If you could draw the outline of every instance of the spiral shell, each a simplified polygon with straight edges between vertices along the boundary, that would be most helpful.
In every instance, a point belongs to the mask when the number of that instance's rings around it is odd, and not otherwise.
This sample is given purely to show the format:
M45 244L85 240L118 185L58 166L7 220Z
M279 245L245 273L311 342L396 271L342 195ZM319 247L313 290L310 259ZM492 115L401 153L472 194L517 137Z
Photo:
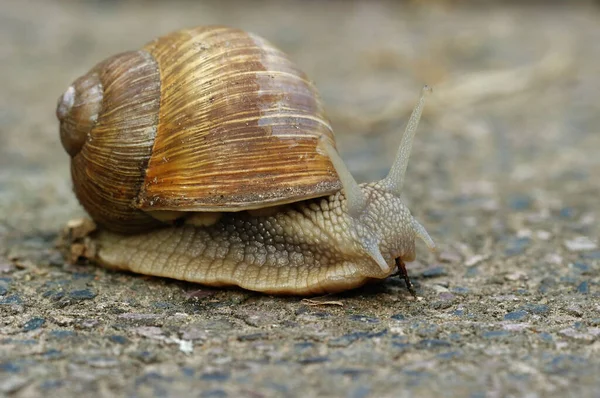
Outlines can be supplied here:
M316 149L320 139L334 143L334 136L315 87L299 69L279 50L260 37L238 29L212 26L179 31L156 39L139 50L116 55L96 65L89 73L75 81L58 101L57 113L61 126L61 141L72 158L71 168L76 195L89 214L100 224L115 231L134 232L161 225L153 213L159 211L182 212L221 212L257 209L331 194L342 187L328 157Z

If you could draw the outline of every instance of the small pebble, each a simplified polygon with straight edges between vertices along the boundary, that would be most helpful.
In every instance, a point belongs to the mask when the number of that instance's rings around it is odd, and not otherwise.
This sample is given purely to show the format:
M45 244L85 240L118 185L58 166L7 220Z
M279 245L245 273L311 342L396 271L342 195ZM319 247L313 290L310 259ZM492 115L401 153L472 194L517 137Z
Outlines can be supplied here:
M528 279L528 275L525 272L521 271L516 271L512 273L510 273L505 275L505 279L509 281L513 281L526 280Z
M570 305L566 310L568 314L578 317L582 317L583 315L583 311L579 306L575 305Z
M588 259L593 260L600 259L600 250L596 250L598 251L593 251L581 253L580 256L580 257L584 259Z
M327 362L331 359L325 356L317 356L315 357L311 357L302 359L298 361L301 364L305 365L322 363Z
M582 282L577 286L577 289L578 293L584 294L588 294L589 292L589 283L586 281Z
M90 366L96 368L111 368L115 367L119 365L119 361L115 358L107 357L93 357L92 358L88 358L85 362Z
M530 324L525 322L523 323L515 323L507 324L503 325L503 330L510 331L522 331L529 328Z
M448 263L458 263L462 260L460 254L456 253L457 252L445 250L440 253L438 257L440 261Z
M587 343L591 343L595 341L600 334L600 328L591 328L586 332L582 332L577 329L573 328L567 328L560 331L559 332L560 335L567 337L574 340L582 341Z
M524 194L514 194L509 197L508 201L508 205L514 210L520 211L529 209L532 207L533 201L531 197Z
M513 256L518 255L524 253L530 244L531 240L529 237L522 237L518 238L511 238L508 242L504 253L508 256Z
M1 260L0 261L0 274L3 273L8 273L12 272L15 268L13 263L9 262L5 262Z
M546 305L542 304L535 304L527 303L520 306L519 309L523 311L526 311L530 313L539 315L548 313L550 308Z
M444 267L440 266L436 266L428 269L422 272L422 276L426 278L443 276L447 275L447 272Z
M489 331L482 333L482 337L486 339L496 339L508 337L512 334L511 333L507 331L501 330L497 330L495 331Z
M230 376L229 372L220 371L216 371L214 372L204 373L200 375L200 380L225 382L225 381L229 380Z
M27 385L31 380L27 377L16 375L12 375L10 376L6 376L2 378L2 381L0 381L0 392L7 394L15 393L20 390Z
M511 312L507 313L504 317L504 320L511 320L509 321L521 320L525 319L528 315L527 311L522 310L519 310Z
M585 236L580 236L572 239L565 240L564 243L567 249L573 252L597 250L598 246L596 242Z
M259 333L261 332L257 333L242 335L238 336L237 339L239 341L249 341L264 340L268 338L268 335L265 333Z
M82 290L76 290L69 292L69 297L74 300L89 300L95 298L97 294L89 289L84 289Z
M553 235L549 232L544 230L540 230L536 231L536 237L541 240L544 241L548 241L552 236Z
M355 321L367 323L371 324L378 323L379 323L379 319L378 318L366 316L366 315L355 314L349 316L349 319Z
M406 316L400 313L396 314L395 314L390 317L391 319L399 321L403 321L406 320Z
M109 340L115 343L125 345L123 344L127 344L129 341L126 337L119 335L111 335L110 337L109 335Z
M589 271L590 270L590 266L587 264L583 262L575 262L569 264L569 267L578 272L585 273Z
M445 340L437 339L423 339L416 344L415 347L421 349L427 349L445 347L450 347L451 343Z
M23 302L20 296L16 295L11 295L0 299L0 305L10 305L14 304L19 305L23 304Z
M50 336L55 338L58 339L62 339L70 337L75 336L75 332L74 331L66 330L51 330L49 334Z
M27 321L23 327L23 331L26 332L35 330L39 328L45 323L45 318L35 317Z
M227 398L228 396L227 392L221 389L212 389L205 391L201 392L200 397L203 398Z

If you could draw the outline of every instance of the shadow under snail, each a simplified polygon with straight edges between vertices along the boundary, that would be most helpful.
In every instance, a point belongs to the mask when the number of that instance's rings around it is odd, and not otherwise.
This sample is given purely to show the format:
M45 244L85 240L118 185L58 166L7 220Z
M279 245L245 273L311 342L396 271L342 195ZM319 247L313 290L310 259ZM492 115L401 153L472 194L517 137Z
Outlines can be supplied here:
M246 289L268 293L305 295L344 291L401 271L413 295L404 263L415 259L415 237L421 238L432 251L435 246L425 229L414 219L400 197L413 139L424 104L425 89L411 116L389 175L381 181L357 184L335 149L334 135L315 87L287 56L259 36L230 27L210 26L174 32L152 41L139 50L120 53L101 62L67 88L57 105L61 142L71 158L71 171L76 197L99 228L90 235L97 250L91 261L107 267L217 286L236 285Z

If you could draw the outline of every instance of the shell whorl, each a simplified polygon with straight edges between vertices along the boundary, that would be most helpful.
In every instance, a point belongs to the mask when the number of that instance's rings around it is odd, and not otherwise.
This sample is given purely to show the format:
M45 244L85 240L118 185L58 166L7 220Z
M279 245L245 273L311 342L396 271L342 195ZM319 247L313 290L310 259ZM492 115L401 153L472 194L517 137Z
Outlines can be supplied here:
M160 77L156 63L150 55L143 51L133 51L116 55L100 63L78 81L87 81L90 76L95 76L100 82L102 89L101 111L91 128L82 129L78 134L86 136L80 151L72 157L71 170L76 195L83 206L96 222L105 227L120 232L133 232L161 225L158 221L144 212L134 207L133 203L143 183L145 170L154 144L160 99Z
M60 122L60 136L62 145L71 157L75 156L82 148L90 132L96 123L99 115L102 109L103 89L101 82L97 73L89 73L75 81L64 93L58 100L56 111L56 115Z

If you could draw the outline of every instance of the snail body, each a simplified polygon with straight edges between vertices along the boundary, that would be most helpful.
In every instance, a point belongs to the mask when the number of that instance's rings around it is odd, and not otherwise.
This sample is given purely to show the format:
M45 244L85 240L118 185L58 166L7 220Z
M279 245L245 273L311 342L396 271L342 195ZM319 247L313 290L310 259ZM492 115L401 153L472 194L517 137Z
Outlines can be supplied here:
M256 35L236 29L210 26L175 32L152 41L140 50L121 53L101 62L73 83L59 99L57 110L62 145L71 157L71 171L76 197L100 228L91 236L98 249L91 260L107 267L217 286L234 285L262 292L288 294L311 294L340 291L357 287L372 279L383 279L415 257L415 237L421 237L431 249L435 244L399 199L412 142L424 102L423 95L414 111L388 177L378 182L358 185L335 150L334 136L314 84L279 50Z

